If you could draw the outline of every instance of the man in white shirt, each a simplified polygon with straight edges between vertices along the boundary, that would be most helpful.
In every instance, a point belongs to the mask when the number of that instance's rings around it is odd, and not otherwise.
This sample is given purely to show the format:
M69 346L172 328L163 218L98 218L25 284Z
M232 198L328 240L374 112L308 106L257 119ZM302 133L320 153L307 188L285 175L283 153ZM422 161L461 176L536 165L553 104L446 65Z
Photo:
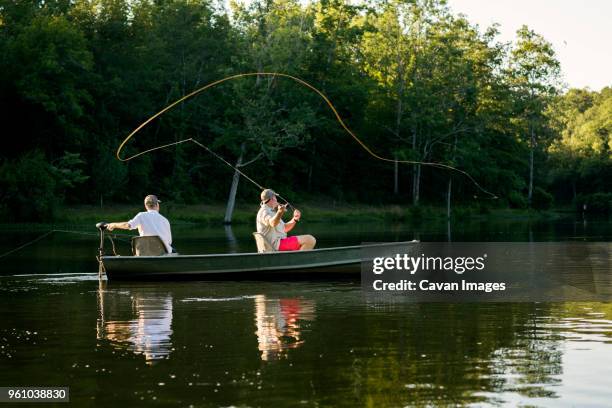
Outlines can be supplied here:
M154 195L147 195L144 201L146 212L140 212L131 220L127 222L108 223L106 227L110 232L116 228L130 230L138 229L140 236L159 236L163 242L169 254L173 252L171 230L169 221L163 216L159 214L159 210L161 201Z
M287 236L287 233L293 229L301 217L300 210L294 209L292 220L286 223L281 219L286 211L287 204L280 205L273 190L265 189L261 194L261 205L256 220L256 226L257 232L263 234L277 251L284 251L307 250L313 249L316 244L316 239L311 235Z

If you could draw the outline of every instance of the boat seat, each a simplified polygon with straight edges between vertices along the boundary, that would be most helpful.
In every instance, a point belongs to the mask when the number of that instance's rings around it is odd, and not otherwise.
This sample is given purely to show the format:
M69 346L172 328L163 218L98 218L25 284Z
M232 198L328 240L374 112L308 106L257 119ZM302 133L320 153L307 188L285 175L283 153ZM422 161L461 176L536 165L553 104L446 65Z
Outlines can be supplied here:
M257 247L258 253L271 252L276 252L275 248L272 245L264 235L258 232L253 232L253 235L255 239Z
M166 247L163 242L159 236L134 236L131 241L132 247L132 254L135 256L160 256L168 254Z

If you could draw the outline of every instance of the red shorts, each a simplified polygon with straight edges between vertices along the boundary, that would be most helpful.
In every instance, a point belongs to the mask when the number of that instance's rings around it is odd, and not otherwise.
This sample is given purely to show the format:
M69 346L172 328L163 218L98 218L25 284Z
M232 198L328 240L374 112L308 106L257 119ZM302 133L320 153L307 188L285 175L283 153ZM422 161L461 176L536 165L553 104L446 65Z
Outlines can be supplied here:
M297 236L291 236L280 240L279 249L277 250L282 251L292 251L299 250L300 248L299 240L298 240Z

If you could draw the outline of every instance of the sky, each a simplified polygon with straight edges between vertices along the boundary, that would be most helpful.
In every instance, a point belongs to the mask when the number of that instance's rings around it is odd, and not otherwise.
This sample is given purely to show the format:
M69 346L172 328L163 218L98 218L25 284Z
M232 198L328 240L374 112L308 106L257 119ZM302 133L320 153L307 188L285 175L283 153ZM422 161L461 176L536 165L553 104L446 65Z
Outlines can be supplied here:
M470 22L478 25L483 30L494 23L499 23L500 34L499 39L503 41L512 41L518 28L525 24L553 44L563 72L565 82L569 87L582 88L587 87L599 92L604 86L612 86L612 0L587 0L581 1L557 0L447 0L452 12L465 14Z

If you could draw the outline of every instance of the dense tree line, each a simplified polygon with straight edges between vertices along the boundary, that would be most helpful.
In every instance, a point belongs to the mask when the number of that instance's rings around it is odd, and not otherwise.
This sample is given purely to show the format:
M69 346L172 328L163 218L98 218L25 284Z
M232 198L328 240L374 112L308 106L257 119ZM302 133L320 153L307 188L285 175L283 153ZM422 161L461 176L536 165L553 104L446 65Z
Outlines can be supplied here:
M53 216L57 204L129 202L151 192L181 203L257 200L257 191L250 186L238 188L239 177L215 158L193 145L184 144L124 163L113 157L118 144L141 122L171 102L212 81L243 72L281 72L304 79L325 93L351 128L372 149L384 157L450 164L468 172L485 188L500 197L494 203L461 174L418 165L394 165L373 159L343 131L326 105L315 93L286 78L259 76L229 81L174 108L139 134L127 148L128 154L193 136L263 184L276 189L296 201L321 196L348 202L449 205L481 203L522 208L574 203L609 210L612 187L611 139L612 93L608 87L599 93L586 90L563 92L558 61L549 42L525 26L519 30L514 44L499 42L495 26L481 31L462 16L452 14L442 0L359 2L320 0L305 4L296 0L256 0L248 3L183 0L102 0L0 1L0 6L0 111L4 133L0 159L0 213L3 219L44 219Z

